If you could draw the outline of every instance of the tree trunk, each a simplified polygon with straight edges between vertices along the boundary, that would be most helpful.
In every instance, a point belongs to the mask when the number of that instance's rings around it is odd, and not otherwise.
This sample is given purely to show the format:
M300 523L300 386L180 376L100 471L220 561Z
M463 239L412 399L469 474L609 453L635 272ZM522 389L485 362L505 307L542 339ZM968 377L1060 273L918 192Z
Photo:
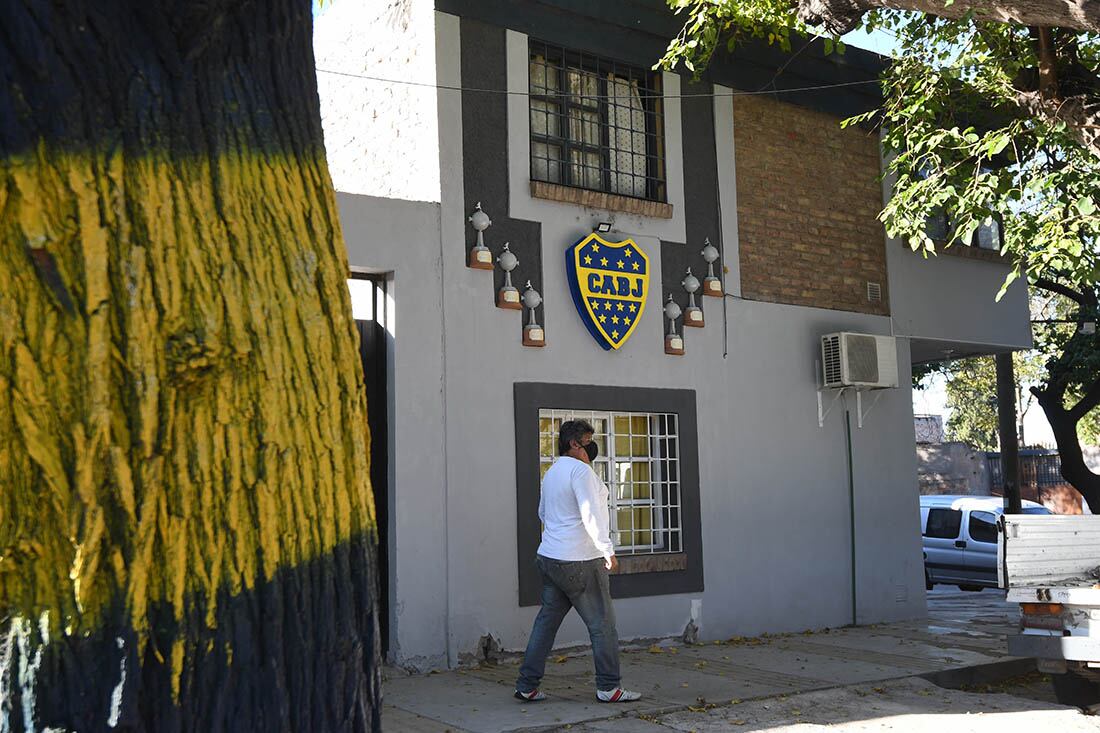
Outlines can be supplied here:
M1062 477L1082 495L1093 514L1100 514L1100 476L1090 470L1085 460L1077 432L1078 418L1073 415L1070 409L1065 408L1062 395L1050 391L1031 388L1044 412L1051 427L1059 453Z
M309 0L71 0L0 2L0 731L364 731L378 728L380 687L374 569L375 521L369 483L364 388L346 282L347 262L322 140L311 40Z

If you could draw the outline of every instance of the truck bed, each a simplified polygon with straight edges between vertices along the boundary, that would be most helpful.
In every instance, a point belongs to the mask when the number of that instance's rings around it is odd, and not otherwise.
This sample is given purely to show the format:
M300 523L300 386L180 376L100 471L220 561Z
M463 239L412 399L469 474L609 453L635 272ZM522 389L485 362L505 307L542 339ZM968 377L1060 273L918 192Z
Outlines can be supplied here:
M1073 588L1079 591L1073 595L1082 598L1081 590L1093 590L1100 580L1100 515L1003 515L1001 519L1001 540L998 545L999 586L1009 591L1009 600L1020 600L1018 591L1033 589ZM1098 590L1085 596L1100 595ZM1032 597L1028 600L1044 600Z

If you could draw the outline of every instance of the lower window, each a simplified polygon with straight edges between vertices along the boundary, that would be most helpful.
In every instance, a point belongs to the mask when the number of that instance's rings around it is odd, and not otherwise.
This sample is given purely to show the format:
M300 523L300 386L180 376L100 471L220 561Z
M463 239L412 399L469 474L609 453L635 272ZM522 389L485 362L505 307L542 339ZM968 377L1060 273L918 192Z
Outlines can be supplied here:
M520 606L537 605L541 591L541 578L534 561L542 537L538 513L541 479L557 457L557 438L562 421L581 418L593 424L599 454L593 468L609 488L612 541L620 561L620 572L611 577L611 591L614 598L697 592L703 591L703 562L701 537L696 392L688 390L535 383L514 384L516 444L517 551Z

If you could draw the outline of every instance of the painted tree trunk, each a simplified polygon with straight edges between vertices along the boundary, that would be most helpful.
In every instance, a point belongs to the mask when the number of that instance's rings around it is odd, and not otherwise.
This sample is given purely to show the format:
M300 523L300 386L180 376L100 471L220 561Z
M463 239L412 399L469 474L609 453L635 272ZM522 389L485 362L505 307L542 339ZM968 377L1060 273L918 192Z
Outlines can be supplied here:
M369 482L365 393L346 283L346 257L324 153L313 64L310 0L69 0L0 2L0 731L364 731L378 728L379 678L374 558L375 526Z

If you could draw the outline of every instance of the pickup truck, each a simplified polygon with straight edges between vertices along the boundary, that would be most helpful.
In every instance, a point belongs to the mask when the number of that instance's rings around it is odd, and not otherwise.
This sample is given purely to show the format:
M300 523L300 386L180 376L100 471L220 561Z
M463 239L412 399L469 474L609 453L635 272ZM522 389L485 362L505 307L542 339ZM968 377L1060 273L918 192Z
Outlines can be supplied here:
M1085 708L1100 704L1100 536L1100 516L1026 515L1005 515L998 520L998 560L999 586L1006 590L1006 600L1020 604L1020 632L1007 638L1010 655L1036 658L1039 671L1051 674L1055 695L1060 703Z

